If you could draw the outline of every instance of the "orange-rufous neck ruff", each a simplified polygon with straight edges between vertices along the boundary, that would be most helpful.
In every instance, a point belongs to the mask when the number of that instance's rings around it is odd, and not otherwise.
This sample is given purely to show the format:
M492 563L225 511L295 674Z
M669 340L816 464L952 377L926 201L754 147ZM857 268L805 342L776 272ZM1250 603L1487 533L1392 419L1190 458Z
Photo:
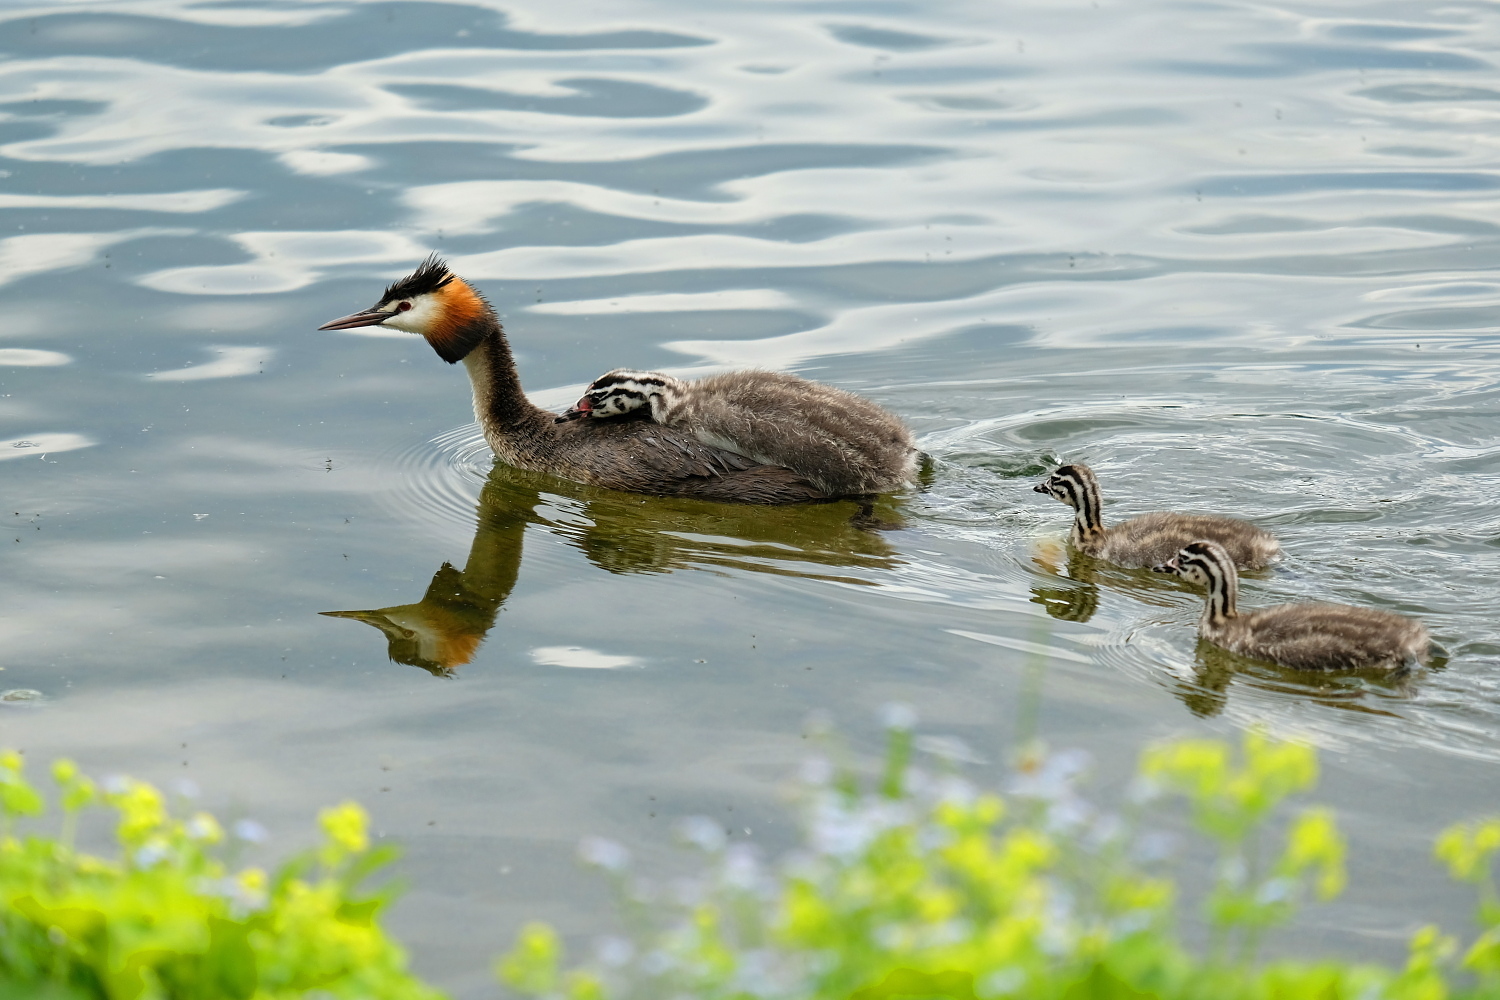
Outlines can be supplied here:
M438 298L440 307L436 319L424 333L429 343L443 360L454 363L467 356L490 331L490 308L482 296L460 278L455 276L449 282L433 293Z

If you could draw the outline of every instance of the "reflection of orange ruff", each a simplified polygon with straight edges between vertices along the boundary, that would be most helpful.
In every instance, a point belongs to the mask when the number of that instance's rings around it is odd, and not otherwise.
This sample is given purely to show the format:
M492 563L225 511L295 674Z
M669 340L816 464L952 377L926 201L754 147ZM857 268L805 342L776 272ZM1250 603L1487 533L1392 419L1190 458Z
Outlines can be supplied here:
M450 669L471 662L483 637L482 635L450 636L447 641L439 644L437 659Z
M434 293L439 299L438 319L426 333L426 338L442 358L456 360L466 356L488 332L482 323L485 313L485 304L480 295L461 279L455 276Z
M417 666L441 676L451 675L456 668L472 661L492 622L475 622L437 603L425 599L420 603L366 611L319 612L326 616L360 621L376 627L386 634L389 643L388 654L392 661ZM451 565L445 564L438 574L441 580L444 571L453 572Z
M951 1000L976 1000L974 989L974 977L972 973L954 970L938 973L927 973L912 969L898 969L890 972L879 984L861 989L852 994L849 1000L896 1000L901 997L945 997Z

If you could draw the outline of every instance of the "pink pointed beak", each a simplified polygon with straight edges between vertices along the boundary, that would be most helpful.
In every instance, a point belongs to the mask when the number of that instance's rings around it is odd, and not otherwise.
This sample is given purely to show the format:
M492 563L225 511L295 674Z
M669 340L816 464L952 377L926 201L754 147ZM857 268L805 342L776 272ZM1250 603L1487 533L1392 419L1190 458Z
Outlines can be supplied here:
M316 328L321 331L334 330L343 330L369 326L379 325L392 316L392 313L372 308L330 321Z

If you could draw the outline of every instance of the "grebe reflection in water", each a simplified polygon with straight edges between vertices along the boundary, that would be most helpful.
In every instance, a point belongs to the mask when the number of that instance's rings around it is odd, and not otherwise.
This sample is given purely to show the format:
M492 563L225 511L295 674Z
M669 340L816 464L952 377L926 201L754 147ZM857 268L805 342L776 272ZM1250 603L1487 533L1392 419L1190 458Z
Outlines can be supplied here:
M526 528L533 524L577 547L594 566L614 574L663 573L691 569L738 570L870 586L878 585L878 572L901 564L892 545L881 535L860 529L834 507L769 508L719 504L680 498L648 498L574 484L554 477L495 464L480 494L475 535L462 570L444 561L419 602L378 609L320 612L373 625L386 635L390 660L421 668L437 676L453 676L457 668L473 660L518 581ZM575 501L581 508L563 520L552 515L558 502ZM558 644L566 645L570 636L557 636Z

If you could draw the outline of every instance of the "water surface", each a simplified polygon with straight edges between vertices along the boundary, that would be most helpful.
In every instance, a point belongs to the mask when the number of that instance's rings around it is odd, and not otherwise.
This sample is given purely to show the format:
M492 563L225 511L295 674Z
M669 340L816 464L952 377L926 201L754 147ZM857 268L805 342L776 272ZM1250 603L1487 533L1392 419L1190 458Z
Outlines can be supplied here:
M807 2L577 4L169 2L10 6L0 22L0 482L10 529L0 590L0 688L41 692L0 706L2 742L168 783L190 776L211 804L259 817L289 851L317 806L355 796L409 852L396 926L424 973L462 997L490 995L488 961L527 916L549 917L580 938L605 925L600 884L571 860L580 835L607 834L661 864L675 817L703 812L774 851L790 840L781 794L818 712L873 750L878 705L908 701L931 731L960 735L994 775L1021 734L1091 749L1102 785L1116 785L1144 740L1265 725L1324 746L1325 790L1354 842L1352 890L1304 919L1305 941L1387 959L1419 922L1465 926L1470 904L1427 860L1429 837L1447 821L1479 812L1500 750L1500 509L1497 226L1495 8L1484 4ZM535 399L555 408L616 365L697 373L738 365L788 369L868 394L908 419L937 463L931 487L885 505L905 529L873 535L849 527L847 506L768 511L628 497L492 467L471 420L466 380L415 338L375 331L319 335L314 326L360 307L434 248L495 301ZM1244 584L1246 605L1315 597L1399 610L1429 622L1445 661L1404 688L1348 678L1308 682L1197 646L1197 597L1169 581L1068 558L1065 510L1029 487L1059 461L1088 461L1101 474L1110 518L1176 506L1248 517L1280 533L1287 560Z

